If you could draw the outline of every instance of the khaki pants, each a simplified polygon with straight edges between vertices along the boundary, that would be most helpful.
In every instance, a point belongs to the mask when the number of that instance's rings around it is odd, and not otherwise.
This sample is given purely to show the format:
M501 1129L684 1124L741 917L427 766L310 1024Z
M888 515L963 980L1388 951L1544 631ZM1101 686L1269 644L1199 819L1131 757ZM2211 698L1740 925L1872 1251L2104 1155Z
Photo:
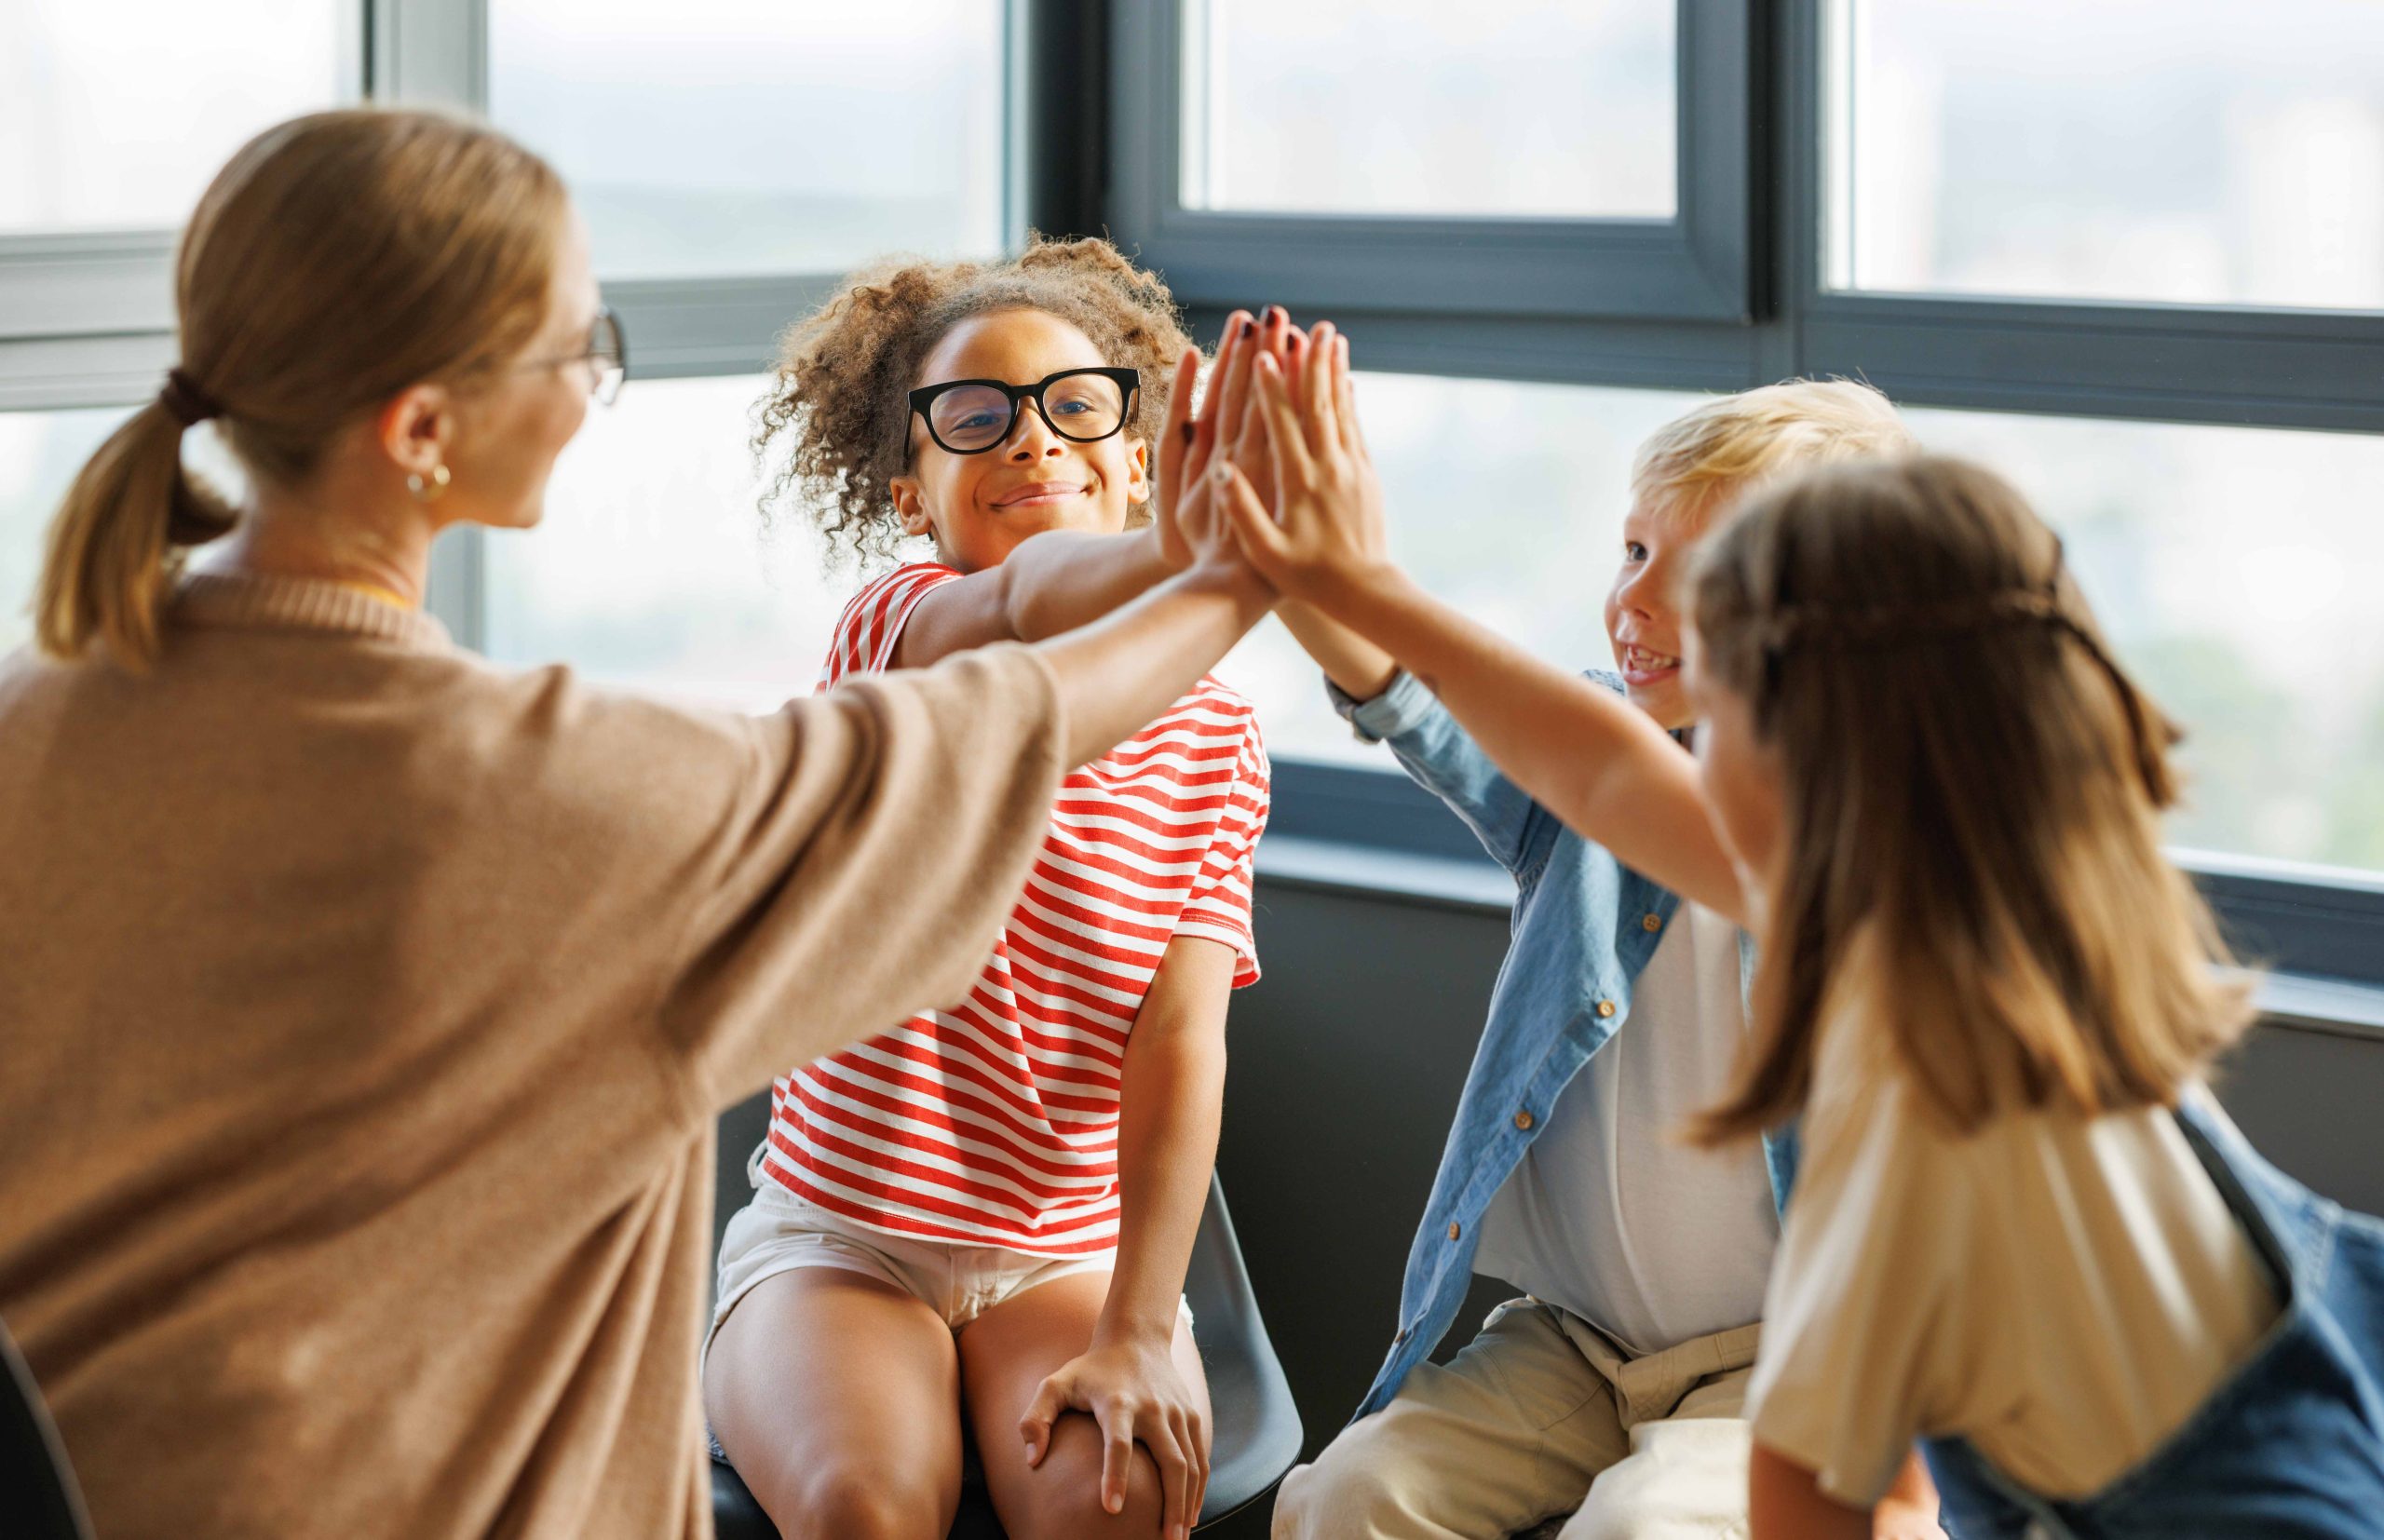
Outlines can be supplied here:
M1280 1491L1271 1531L1276 1540L1495 1540L1565 1513L1561 1540L1685 1540L1746 1536L1750 1427L1741 1413L1759 1333L1756 1325L1701 1338L1634 1361L1578 1318L1526 1297L1498 1307L1476 1338L1447 1365L1419 1364L1390 1405L1345 1429L1312 1464L1293 1469Z

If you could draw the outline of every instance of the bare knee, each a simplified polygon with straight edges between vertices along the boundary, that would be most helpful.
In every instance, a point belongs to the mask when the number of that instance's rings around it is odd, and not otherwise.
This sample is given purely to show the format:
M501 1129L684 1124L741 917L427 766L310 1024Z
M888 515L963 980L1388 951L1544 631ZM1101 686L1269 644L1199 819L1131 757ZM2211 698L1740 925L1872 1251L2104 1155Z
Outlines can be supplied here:
M713 1428L740 1477L785 1540L941 1540L950 1526L955 1493L946 1496L920 1474L853 1451L860 1457L803 1455L783 1445L771 1429L749 1426L728 1398L711 1398Z
M754 1493L786 1540L942 1540L952 1522L951 1506L938 1494L883 1469L846 1468L804 1472L772 1483L778 1490L767 1494L755 1486Z
M1147 1451L1137 1444L1130 1465L1126 1498L1118 1513L1107 1512L1102 1498L1103 1441L1097 1424L1088 1415L1072 1412L1054 1425L1050 1447L1043 1462L1023 1483L1023 1513L1000 1515L1005 1530L1015 1540L1154 1540L1160 1533L1164 1508L1158 1466Z

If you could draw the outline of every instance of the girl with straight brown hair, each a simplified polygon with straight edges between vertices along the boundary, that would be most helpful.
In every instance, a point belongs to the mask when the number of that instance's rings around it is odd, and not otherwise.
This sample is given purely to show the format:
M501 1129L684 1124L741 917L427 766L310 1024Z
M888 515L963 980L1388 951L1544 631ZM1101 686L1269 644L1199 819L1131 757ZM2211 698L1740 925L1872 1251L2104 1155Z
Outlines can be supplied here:
M1062 776L1138 729L1196 682L1271 602L1183 480L1190 391L1172 404L1157 479L1181 570L1101 623L1035 646L996 646L751 719L681 711L589 687L561 669L502 672L455 648L419 607L432 539L452 524L533 525L554 458L625 367L564 188L542 161L485 127L438 114L359 110L286 122L238 151L200 200L177 260L182 358L160 392L94 454L56 516L38 601L39 647L0 664L0 1306L49 1399L105 1536L675 1535L709 1533L695 1358L711 1236L713 1118L792 1062L827 1053L966 987L1030 865ZM183 434L214 421L251 484L237 508L183 476ZM210 572L183 573L187 548L222 536Z
M1546 807L1658 880L1746 918L1761 944L1751 1045L1736 1089L1692 1131L1712 1143L1801 1119L1801 1161L1770 1282L1749 1408L1755 1439L1749 1505L1759 1538L1870 1535L1876 1504L1919 1439L1957 1535L2371 1537L2384 1507L2384 1225L2316 1196L2259 1158L2220 1111L2203 1077L2250 1014L2198 894L2159 849L2160 816L2176 797L2170 727L2110 655L2050 532L2008 485L1980 467L1931 457L1818 470L1752 499L1700 556L1686 655L1702 725L1699 763L1612 695L1531 659L1417 589L1386 557L1378 498L1345 392L1289 390L1263 366L1259 385L1274 451L1271 503L1228 466L1244 550L1287 598L1312 602L1427 680L1483 749Z

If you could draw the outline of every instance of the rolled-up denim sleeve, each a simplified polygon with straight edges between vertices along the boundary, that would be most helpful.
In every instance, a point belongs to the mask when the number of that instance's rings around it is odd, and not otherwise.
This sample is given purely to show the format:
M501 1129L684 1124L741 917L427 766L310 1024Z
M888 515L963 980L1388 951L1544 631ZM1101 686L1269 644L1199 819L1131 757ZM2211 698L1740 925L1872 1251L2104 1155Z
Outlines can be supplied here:
M1443 801L1475 834L1488 853L1519 880L1540 862L1550 821L1535 802L1498 770L1427 686L1402 669L1381 694L1361 702L1326 680L1325 686L1334 707L1362 741L1386 743L1412 778Z

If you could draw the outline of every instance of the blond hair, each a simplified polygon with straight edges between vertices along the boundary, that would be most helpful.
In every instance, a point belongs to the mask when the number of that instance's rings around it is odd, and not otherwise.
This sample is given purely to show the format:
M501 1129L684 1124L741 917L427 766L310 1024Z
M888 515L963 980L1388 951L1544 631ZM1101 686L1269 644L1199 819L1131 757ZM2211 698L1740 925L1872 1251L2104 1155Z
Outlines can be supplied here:
M1138 268L1108 241L1093 236L1063 241L1033 237L1017 257L983 262L929 262L899 257L865 272L784 334L771 389L757 408L753 452L776 467L762 500L765 513L791 505L817 522L833 557L867 563L889 560L905 537L892 503L891 481L905 471L911 420L908 394L927 356L962 319L999 311L1034 309L1070 323L1085 333L1109 365L1135 367L1141 381L1122 432L1150 442L1168 410L1173 365L1190 343L1173 299L1158 276Z
M1743 1136L1793 1116L1808 1096L1819 1023L1840 988L1884 1002L1887 1039L1924 1103L1957 1131L2007 1110L2057 1103L2083 1114L2174 1101L2183 1084L2238 1035L2249 1018L2247 989L2218 975L2226 954L2201 896L2160 851L2160 814L2175 801L2174 730L2112 658L2052 534L2010 485L1984 469L1947 458L1921 458L1818 469L1756 496L1702 550L1693 583L1693 611L1706 678L1751 704L1757 737L1778 757L1785 854L1753 995L1754 1034L1735 1086L1696 1129L1708 1142ZM1847 961L1859 946L1872 968L1857 991Z
M1730 395L1704 403L1656 430L1637 450L1632 474L1632 494L1644 503L1669 507L1700 503L1717 493L1741 494L1791 471L1849 460L1894 457L1916 453L1917 444L1887 397L1867 384L1843 379L1795 379Z
M175 272L181 361L164 396L135 412L83 466L52 520L35 604L37 641L51 656L80 657L96 641L119 664L142 669L158 654L162 610L187 549L230 531L237 514L217 493L184 476L180 439L194 417L215 416L231 454L259 482L289 487L311 474L336 433L405 388L428 380L467 385L521 353L546 317L567 196L558 176L538 157L487 127L447 114L357 108L303 116L266 129L236 153L203 195L181 240Z

